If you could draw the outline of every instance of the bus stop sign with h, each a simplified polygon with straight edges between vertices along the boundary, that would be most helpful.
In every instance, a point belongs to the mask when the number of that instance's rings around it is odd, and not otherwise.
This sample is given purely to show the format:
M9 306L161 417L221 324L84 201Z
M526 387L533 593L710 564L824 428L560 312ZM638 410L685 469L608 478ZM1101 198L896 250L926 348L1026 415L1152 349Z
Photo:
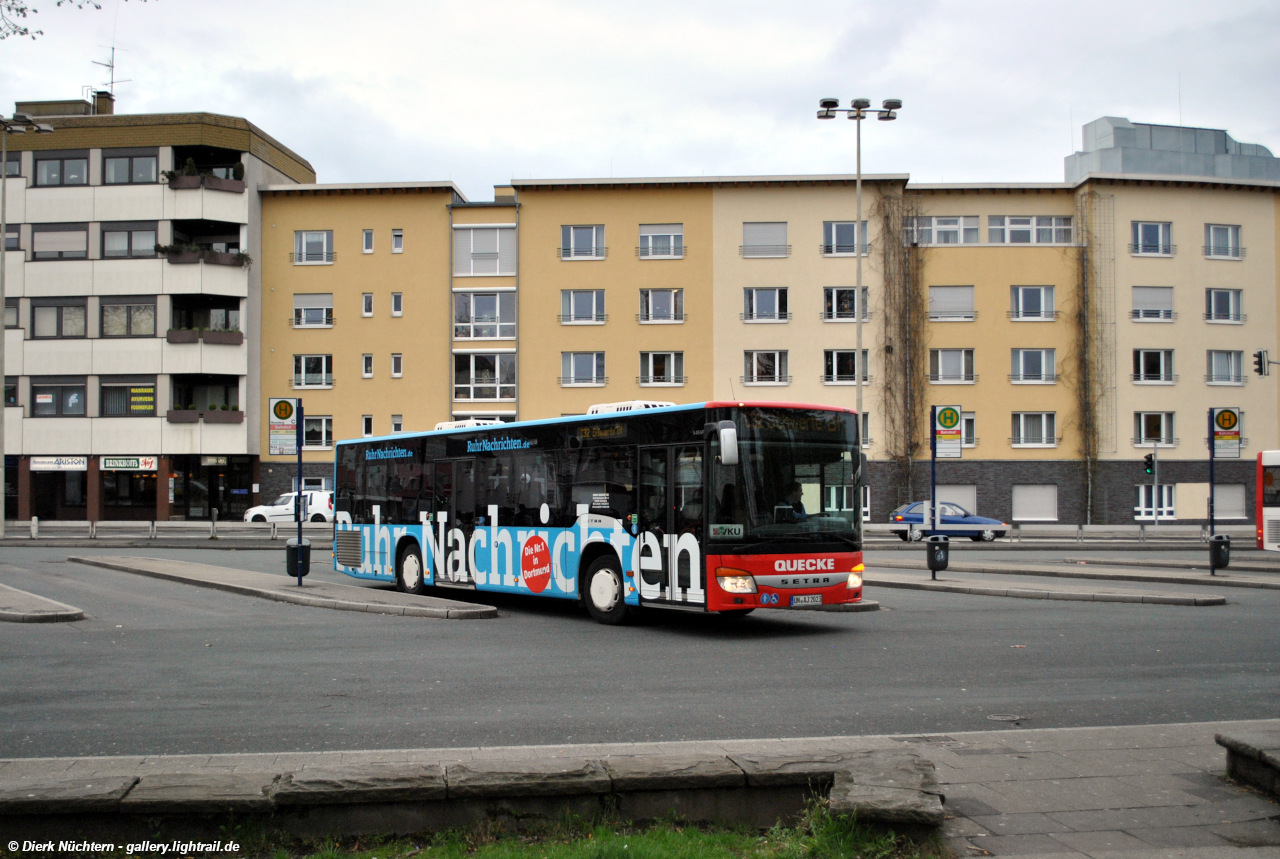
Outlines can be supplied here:
M302 587L302 580L309 572L310 541L303 538L302 529L304 514L305 495L303 489L302 451L304 442L303 433L303 408L300 398L271 398L269 402L269 455L297 455L297 480L294 494L295 508L294 513L297 524L297 537L286 542L286 571L296 576L298 586Z

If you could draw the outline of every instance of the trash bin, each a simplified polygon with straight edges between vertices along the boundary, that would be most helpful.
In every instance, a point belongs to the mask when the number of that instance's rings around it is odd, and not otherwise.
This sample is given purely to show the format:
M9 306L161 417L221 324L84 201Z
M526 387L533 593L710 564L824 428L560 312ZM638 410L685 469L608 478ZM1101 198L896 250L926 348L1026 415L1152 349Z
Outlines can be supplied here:
M301 539L291 538L286 542L286 575L297 577L305 577L309 572L311 541L305 538Z
M1228 568L1230 559L1230 535L1217 534L1211 537L1209 542L1211 570Z
M945 571L949 563L949 537L945 535L932 535L925 540L926 548L928 569L932 572Z

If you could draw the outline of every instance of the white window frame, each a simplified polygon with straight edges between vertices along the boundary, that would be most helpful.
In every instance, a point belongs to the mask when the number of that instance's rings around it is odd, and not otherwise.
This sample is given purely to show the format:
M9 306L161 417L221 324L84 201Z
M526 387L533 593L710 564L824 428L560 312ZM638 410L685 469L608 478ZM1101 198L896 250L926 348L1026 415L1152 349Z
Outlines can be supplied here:
M1067 245L1073 244L1073 216L1011 216L988 216L987 239L988 244L1026 245L1038 244Z
M864 322L870 318L868 306L868 287L862 287L860 296L856 286L830 286L824 288L822 318L824 322L856 322L859 309ZM853 306L851 310L842 310L850 300Z
M961 412L962 440L961 448L972 448L976 447L978 440L976 433L976 412Z
M685 385L686 381L684 370L684 353L680 351L646 351L640 353L640 375L637 382L643 387L679 387ZM654 369L655 359L664 358L671 371L664 376L657 374Z
M977 375L975 371L975 350L971 348L949 348L945 349L930 349L929 362L930 384L975 384L977 380ZM958 358L961 366L961 373L943 372L944 361L950 363Z
M752 287L744 289L744 308L741 318L744 322L773 324L778 323L785 323L791 319L791 314L788 308L788 287ZM772 293L772 300L773 308L772 312L759 310L760 298Z
M1205 382L1210 385L1221 386L1242 386L1245 382L1246 378L1243 361L1243 351L1235 350L1206 350L1206 371ZM1226 370L1225 374L1221 372L1225 363Z
M403 432L403 416L399 414L393 414L391 417L391 432L394 434Z
M373 293L365 292L367 293L362 293L361 313L362 317L371 317L374 315L373 300Z
M1206 288L1206 294L1205 321L1215 324L1242 324L1246 318L1242 310L1243 290L1228 288ZM1221 306L1225 303L1225 313Z
M391 253L396 254L403 253L404 247L403 241L404 237L402 229L392 229L391 234Z
M506 340L515 339L517 330L516 315L516 294L514 290L481 291L461 290L454 293L453 300L453 338L459 340ZM492 301L495 313L482 316L477 315L477 300ZM467 319L461 321L458 317L461 303L465 303ZM483 330L492 329L492 333L477 333L478 329ZM503 321L504 309L511 321Z
M333 246L333 230L297 230L295 234L293 261L294 265L333 265L336 256ZM313 242L319 237L320 250L310 250Z
M333 446L333 416L321 416L305 415L303 419L304 429L303 450L331 450ZM318 444L312 443L308 440L311 433L307 430L319 424L321 440Z
M904 219L903 240L905 245L940 246L978 244L980 240L979 220L976 216L909 216Z
M372 229L364 229L362 236L362 253L371 255L374 251L374 235L375 231Z
M562 373L559 380L561 387L602 387L608 382L605 367L606 352L601 351L590 352L562 352ZM579 375L579 369L585 369L585 364L589 364L590 374Z
M1011 368L1010 381L1015 384L1053 384L1057 382L1056 363L1056 350L1052 348L1013 348L1011 352ZM1039 355L1040 372L1028 371L1028 363L1035 364L1034 356Z
M862 349L860 358L856 349L826 349L824 353L824 360L822 381L824 385L856 385L860 383L864 385L869 383L868 366L869 349ZM837 368L842 358L851 357L854 363L853 374L846 374L838 372Z
M319 294L296 293L293 298L294 302L293 328L333 328L333 297L331 293Z
M1011 489L1011 504L1012 520L1020 522L1054 522L1059 521L1058 505L1058 494L1059 488L1057 484L1014 484ZM1019 511L1026 511L1027 507L1042 501L1039 497L1033 497L1041 494L1052 495L1052 515L1019 515Z
M515 352L468 351L454 353L454 363L453 400L463 402L487 402L514 401L517 395L516 358ZM479 379L476 374L476 358L491 359L496 370L492 379ZM458 362L465 359L468 369L467 382L458 381ZM495 397L476 397L477 389L490 388L494 389ZM503 381L505 371L510 371L510 381ZM459 391L464 391L466 395L460 396Z
M1150 483L1137 484L1138 502L1134 509L1134 521L1149 521L1156 520L1158 515L1158 521L1176 521L1175 490L1175 484L1160 484L1154 486ZM1160 501L1159 511L1155 509L1155 497L1154 492L1158 492Z
M744 375L741 381L746 385L773 386L783 386L790 384L791 378L788 374L788 350L746 350L744 354ZM770 357L773 363L773 372L770 376L760 372L761 366L761 361Z
M685 256L683 224L640 224L639 231L638 257L643 260L654 259L681 259ZM658 251L653 250L656 243ZM664 244L666 252L662 252Z
M490 224L486 225L455 225L453 237L453 273L455 277L475 277L516 276L518 268L518 253L516 228L514 224Z
M1176 253L1176 247L1172 242L1172 222L1164 221L1140 221L1136 220L1131 222L1131 242L1129 248L1131 255L1142 256L1170 257Z
M640 308L637 318L641 324L681 324L685 321L683 288L662 288L658 289L640 289ZM668 294L668 303L671 308L671 313L665 316L657 315L653 309L654 299L660 294Z
M1171 411L1165 412L1148 411L1150 412L1134 412L1134 426L1133 447L1151 449L1152 447L1171 448L1177 446L1178 442L1175 431L1176 427L1176 413ZM1153 423L1159 434L1154 436L1148 433Z
M1015 448L1054 448L1058 446L1056 419L1056 412L1012 412L1010 444ZM1038 435L1029 432L1027 426L1037 419L1040 425Z
M1174 290L1172 286L1133 286L1131 294L1131 307L1130 318L1136 322L1168 322L1177 318L1173 308Z
M374 356L370 353L364 353L362 356L362 378L373 378L374 374Z
M1205 237L1204 254L1207 259L1230 260L1241 260L1245 254L1241 244L1241 225L1233 225L1205 223Z
M859 255L866 256L869 251L869 244L866 219L860 222L851 220L847 221L824 221L823 234L822 255L828 257L855 257Z
M391 295L391 317L399 317L403 316L403 293L394 291Z
M605 227L602 223L593 225L562 225L561 234L560 259L567 261L600 260L606 259L607 249L605 242Z
M1174 371L1174 349L1133 349L1133 372L1130 377L1134 384L1149 385L1169 385L1177 382L1177 376ZM1149 356L1158 355L1159 372L1154 374L1146 371Z
M934 322L963 322L974 321L977 316L975 305L975 287L971 285L929 285L929 303L928 320Z
M400 353L391 353L391 374L392 378L401 378L403 375L403 355Z
M592 290L561 290L561 313L558 321L565 325L604 325L607 321L607 315L605 309L605 292L602 288ZM590 294L591 313L587 315L579 315L577 299Z
M790 246L788 242L788 222L743 222L743 241L739 250L743 259L759 258L784 258L790 256Z
M1058 317L1054 301L1054 285L1012 285L1011 290L1011 302L1010 319L1016 321L1052 321ZM1038 293L1040 307L1039 312L1027 309L1027 297Z
M331 389L333 385L333 362L331 354L294 354L293 389ZM319 377L321 381L309 383L307 378L318 374L306 372L306 364L317 359L320 361L321 370Z

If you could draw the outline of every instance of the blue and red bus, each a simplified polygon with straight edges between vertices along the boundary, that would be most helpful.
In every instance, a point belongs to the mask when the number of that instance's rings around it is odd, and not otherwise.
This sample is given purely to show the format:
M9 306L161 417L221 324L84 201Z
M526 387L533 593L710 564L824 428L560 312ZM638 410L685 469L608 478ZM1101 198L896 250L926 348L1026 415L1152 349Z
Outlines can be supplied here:
M862 601L862 525L860 505L863 466L856 413L848 409L787 403L719 402L679 405L637 401L594 406L587 415L523 422L442 424L434 431L338 442L335 457L335 569L357 578L395 583L402 592L423 593L427 587L459 588L580 600L594 619L612 625L647 607L744 614L756 609L830 609Z

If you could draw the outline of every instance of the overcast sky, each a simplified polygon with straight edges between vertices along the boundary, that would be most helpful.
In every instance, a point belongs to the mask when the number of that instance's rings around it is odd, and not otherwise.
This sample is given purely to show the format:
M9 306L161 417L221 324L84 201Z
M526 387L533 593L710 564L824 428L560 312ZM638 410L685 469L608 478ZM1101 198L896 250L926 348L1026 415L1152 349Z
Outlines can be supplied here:
M723 0L470 0L288 0L101 0L101 11L56 8L51 0L30 0L41 11L30 20L45 36L0 42L0 114L9 115L15 101L75 98L111 79L104 63L116 45L116 113L209 112L245 117L309 161L322 182L453 180L471 200L491 200L493 186L511 179L854 173L854 126L843 119L820 123L814 118L819 97L901 98L905 105L895 123L864 122L864 173L909 173L916 182L1061 181L1063 158L1080 145L1080 125L1106 114L1147 122L1226 129L1236 140L1280 150L1280 3L1275 0L1078 0L1068 3L1033 0L868 0L864 2Z

